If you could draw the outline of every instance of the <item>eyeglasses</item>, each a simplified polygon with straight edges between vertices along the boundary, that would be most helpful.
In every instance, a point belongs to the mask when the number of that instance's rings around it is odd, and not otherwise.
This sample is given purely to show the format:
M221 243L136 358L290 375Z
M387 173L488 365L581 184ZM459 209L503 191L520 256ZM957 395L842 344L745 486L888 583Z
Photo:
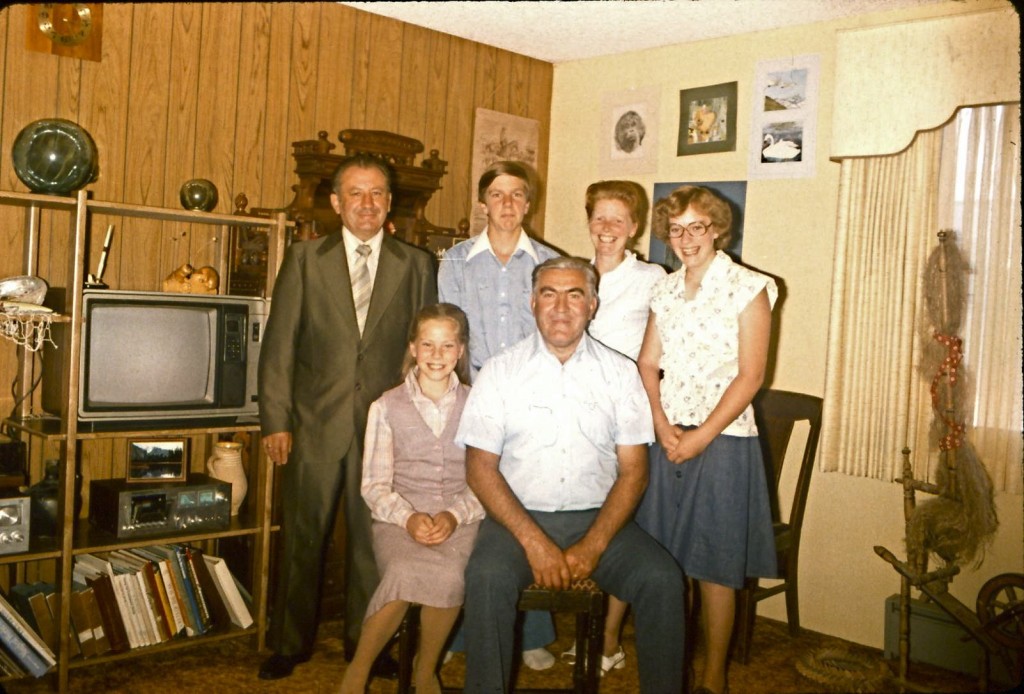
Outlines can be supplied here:
M707 234L709 228L715 225L713 222L703 223L699 222L695 222L685 226L677 225L670 225L668 229L668 234L670 238L678 238L682 236L684 231L689 233L691 237L697 238L702 237Z

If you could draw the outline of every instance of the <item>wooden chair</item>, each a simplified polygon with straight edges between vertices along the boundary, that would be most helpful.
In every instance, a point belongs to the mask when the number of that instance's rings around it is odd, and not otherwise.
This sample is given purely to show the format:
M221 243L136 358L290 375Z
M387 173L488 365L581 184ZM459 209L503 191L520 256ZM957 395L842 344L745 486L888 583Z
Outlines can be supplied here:
M822 398L786 391L768 389L761 392L753 401L766 472L770 487L778 567L782 583L768 587L761 587L757 578L748 578L744 587L737 594L734 653L744 664L749 661L750 644L756 613L756 602L785 591L789 633L794 636L800 633L798 598L798 558L803 519L821 427L822 413ZM809 430L801 462L788 521L782 522L779 506L778 487L794 425L802 420L808 422Z
M518 694L528 694L532 692L572 692L576 694L594 694L598 693L606 597L603 591L590 579L573 582L568 590L550 590L532 585L522 592L517 606L520 611L535 610L558 612L571 612L576 614L576 653L586 655L577 658L574 666L572 687L561 689L514 689ZM415 634L418 623L418 611L410 608L398 631L399 655L398 694L407 694L411 691L412 661L415 650ZM444 687L443 692L462 692L461 688Z

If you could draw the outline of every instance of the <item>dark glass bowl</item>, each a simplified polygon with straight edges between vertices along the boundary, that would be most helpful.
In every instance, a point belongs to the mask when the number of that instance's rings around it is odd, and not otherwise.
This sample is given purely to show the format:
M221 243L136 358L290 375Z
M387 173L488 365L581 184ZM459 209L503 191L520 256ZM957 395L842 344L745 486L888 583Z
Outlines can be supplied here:
M98 173L98 152L95 142L86 130L72 121L54 118L34 121L21 130L14 140L12 158L16 175L33 193L69 194L96 180Z
M190 210L212 211L218 203L218 191L214 183L208 180L199 178L186 181L180 189L180 202L185 209Z

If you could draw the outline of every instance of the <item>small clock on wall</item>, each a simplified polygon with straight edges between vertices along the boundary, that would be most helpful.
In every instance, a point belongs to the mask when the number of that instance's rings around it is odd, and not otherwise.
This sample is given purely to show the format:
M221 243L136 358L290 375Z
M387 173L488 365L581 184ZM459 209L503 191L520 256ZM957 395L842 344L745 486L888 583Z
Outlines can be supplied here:
M100 62L102 53L102 3L50 3L27 6L27 25L26 48L56 55Z

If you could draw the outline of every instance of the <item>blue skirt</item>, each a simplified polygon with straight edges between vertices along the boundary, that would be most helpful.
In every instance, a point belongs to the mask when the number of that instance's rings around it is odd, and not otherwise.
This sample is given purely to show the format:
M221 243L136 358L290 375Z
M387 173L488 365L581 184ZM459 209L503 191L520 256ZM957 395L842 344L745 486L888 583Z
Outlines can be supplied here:
M666 548L675 558L686 576L738 589L743 586L745 577L777 578L776 555L768 489L763 461L757 437L723 436L717 436L701 455L678 465L669 461L660 445L656 443L650 447L650 482L636 513L636 522Z

